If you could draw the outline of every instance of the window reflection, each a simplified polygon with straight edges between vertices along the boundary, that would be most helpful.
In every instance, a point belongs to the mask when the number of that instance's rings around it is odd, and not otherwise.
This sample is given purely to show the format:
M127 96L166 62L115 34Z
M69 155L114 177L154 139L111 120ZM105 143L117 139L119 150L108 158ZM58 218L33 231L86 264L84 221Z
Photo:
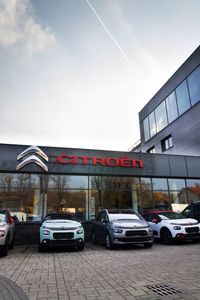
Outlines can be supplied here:
M186 189L185 180L183 179L168 179L169 184L171 201L172 205L172 209L175 211L182 212L183 210L187 205L187 193Z
M144 133L144 137L145 141L149 140L150 138L149 126L149 122L148 117L144 119L143 123Z
M150 132L150 136L153 137L156 133L156 128L155 117L154 110L149 116L149 120Z
M168 122L170 123L175 120L178 116L178 112L177 108L176 97L175 92L172 92L166 99L167 112L168 118Z
M188 83L190 96L192 105L196 104L199 100L200 102L200 67L197 67L188 77Z
M197 201L200 199L200 180L196 179L190 179L186 180L187 187L187 191L188 201L190 203Z
M141 181L141 199L143 210L146 211L153 208L154 207L153 203L152 192L152 188L151 179L149 178L142 178Z
M165 209L170 210L172 209L171 204L171 202L168 190L165 191L161 190L159 191L153 191L153 195L154 207L157 209Z
M86 218L86 205L88 201L87 191L83 190L64 190L63 188L62 192L58 189L49 189L47 195L47 200L48 198L47 205L47 212L68 212L72 213L80 220L85 220Z
M190 108L190 103L188 89L186 80L184 80L176 89L177 102L179 114L180 115Z
M152 178L152 182L153 190L168 190L167 179L163 178Z
M157 131L158 132L162 130L163 128L167 126L167 118L165 102L164 100L155 110L156 119Z

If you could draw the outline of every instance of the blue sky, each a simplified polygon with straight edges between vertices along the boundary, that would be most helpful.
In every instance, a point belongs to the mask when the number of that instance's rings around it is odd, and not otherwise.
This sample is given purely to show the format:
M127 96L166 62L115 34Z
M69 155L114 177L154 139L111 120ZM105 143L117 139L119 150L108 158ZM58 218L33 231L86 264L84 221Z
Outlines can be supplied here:
M199 0L61 0L0 0L0 99L1 103L0 118L0 142L33 145L113 150L128 150L131 145L139 139L138 113L149 100L187 58L199 45L200 19L200 4Z

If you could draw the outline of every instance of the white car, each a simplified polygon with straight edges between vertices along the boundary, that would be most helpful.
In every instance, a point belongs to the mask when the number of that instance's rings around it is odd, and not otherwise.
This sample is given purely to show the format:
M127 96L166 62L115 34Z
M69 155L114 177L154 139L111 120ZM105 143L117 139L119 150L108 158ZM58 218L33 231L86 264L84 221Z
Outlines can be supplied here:
M76 247L77 250L84 250L84 230L82 224L78 222L72 214L64 213L51 213L46 216L41 225L40 230L39 252L43 251L48 247Z
M196 241L200 241L200 223L196 220L192 218L186 218L179 213L171 211L150 211L147 213L143 214L144 219L148 222L153 232L154 239L155 238L161 239L164 244L171 244L174 240L181 241L189 240Z
M10 212L6 209L0 209L0 256L6 256L9 248L13 248L14 246L14 238L15 226L14 221L10 214Z

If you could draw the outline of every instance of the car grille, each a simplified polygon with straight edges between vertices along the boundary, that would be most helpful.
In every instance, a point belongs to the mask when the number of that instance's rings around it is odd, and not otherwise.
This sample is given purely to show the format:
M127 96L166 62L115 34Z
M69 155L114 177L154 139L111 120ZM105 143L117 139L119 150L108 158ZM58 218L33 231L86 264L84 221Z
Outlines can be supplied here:
M147 231L145 230L133 230L135 231L131 230L133 231L126 231L126 234L124 235L129 236L146 236L147 235Z
M185 230L187 233L195 233L199 232L199 227L186 227Z
M76 230L77 228L78 227L65 228L67 227L61 228L63 227L46 227L47 229L55 231L66 230Z
M119 241L117 242L132 243L137 243L141 242L142 243L147 241L151 241L151 237L145 236L147 237L136 237L124 238L120 238L116 239Z
M54 233L53 236L54 239L61 240L59 239L65 240L72 239L74 237L74 233L72 232L66 232L64 233Z

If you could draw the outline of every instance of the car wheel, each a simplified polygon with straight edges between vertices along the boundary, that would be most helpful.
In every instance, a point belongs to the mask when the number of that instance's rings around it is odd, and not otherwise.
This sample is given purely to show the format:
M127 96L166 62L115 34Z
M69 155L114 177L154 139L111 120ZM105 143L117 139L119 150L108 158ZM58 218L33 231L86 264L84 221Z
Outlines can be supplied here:
M13 237L12 241L9 247L10 249L14 249L15 239L15 237Z
M197 243L200 242L200 240L198 239L193 239L192 241L193 243Z
M38 248L38 252L42 253L43 251L44 253L45 247L43 245L39 244Z
M113 243L112 242L109 234L106 234L105 243L107 249L113 249Z
M144 246L146 248L151 248L153 245L153 243L145 243Z
M80 251L84 250L84 243L81 243L81 244L77 246L77 250Z
M161 234L161 239L163 243L168 245L172 244L173 240L171 233L168 229L164 228L166 229L162 229Z
M1 249L0 256L3 256L1 257L6 256L7 256L9 247L9 237L8 235L5 242L5 246L4 244Z

